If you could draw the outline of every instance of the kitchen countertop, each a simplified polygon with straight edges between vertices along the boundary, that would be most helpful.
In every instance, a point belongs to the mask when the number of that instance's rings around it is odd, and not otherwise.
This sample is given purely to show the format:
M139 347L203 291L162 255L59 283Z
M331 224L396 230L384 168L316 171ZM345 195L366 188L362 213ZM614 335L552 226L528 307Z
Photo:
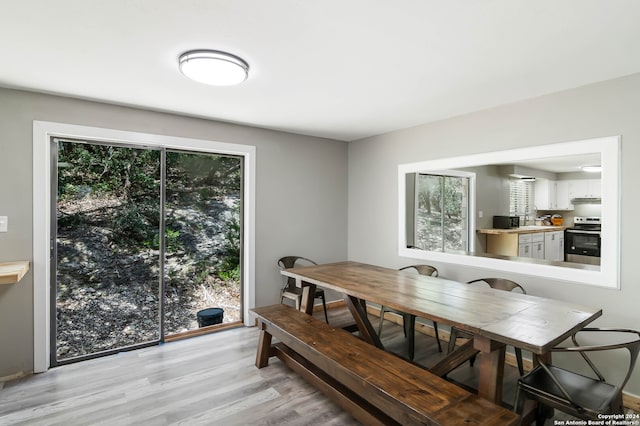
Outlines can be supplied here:
M563 231L570 227L565 225L559 226L536 226L522 226L518 228L504 229L491 228L487 229L478 229L476 233L485 234L497 235L504 234L514 234L535 233L546 232Z

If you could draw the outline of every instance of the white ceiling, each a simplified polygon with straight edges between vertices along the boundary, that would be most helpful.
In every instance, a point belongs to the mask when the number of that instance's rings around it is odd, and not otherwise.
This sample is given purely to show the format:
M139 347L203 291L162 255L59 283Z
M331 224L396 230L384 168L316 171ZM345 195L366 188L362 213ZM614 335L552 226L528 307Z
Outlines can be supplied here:
M601 165L601 157L600 153L592 153L590 154L578 154L567 156L561 156L545 157L537 159L531 159L516 161L511 163L537 170L540 170L555 173L559 173L582 172L581 167L587 165Z
M45 92L343 140L353 140L608 79L640 72L640 1L634 0L321 0L104 0L0 0L0 86ZM245 59L251 65L249 80L236 87L209 87L190 81L179 73L176 60L183 51L205 48L228 51Z

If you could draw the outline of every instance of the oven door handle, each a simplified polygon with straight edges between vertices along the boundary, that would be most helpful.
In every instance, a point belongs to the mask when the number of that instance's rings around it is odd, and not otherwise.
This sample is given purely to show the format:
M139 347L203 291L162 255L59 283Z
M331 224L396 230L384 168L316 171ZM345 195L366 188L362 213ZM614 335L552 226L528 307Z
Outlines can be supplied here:
M569 233L581 234L600 235L601 233L601 231L593 231L583 230L567 229L566 231Z

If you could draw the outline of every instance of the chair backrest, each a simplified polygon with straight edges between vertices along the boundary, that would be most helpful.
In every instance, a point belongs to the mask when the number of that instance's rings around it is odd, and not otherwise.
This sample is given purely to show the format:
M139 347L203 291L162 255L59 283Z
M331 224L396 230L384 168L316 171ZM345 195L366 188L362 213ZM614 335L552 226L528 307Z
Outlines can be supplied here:
M420 264L418 265L411 265L400 268L399 269L399 270L414 269L421 275L437 277L438 275L438 270L434 267L430 265Z
M282 270L295 267L298 262L302 263L304 265L317 265L317 263L310 259L300 256L284 256L277 260L277 265L281 271ZM295 289L296 286L295 279L291 277L287 277L286 281L284 285L283 289Z
M520 285L511 280L500 278L483 278L466 282L470 284L478 282L483 282L487 284L494 289L506 291L512 291L518 288L523 294L527 294L526 293L525 289Z
M604 377L599 371L591 360L585 352L606 351L621 349L627 349L630 355L628 368L624 380L619 385L620 393L631 376L640 352L640 331L628 329L608 328L584 328L577 332L572 336L572 340L575 346L571 347L557 347L552 349L553 352L579 352L600 380L605 381ZM610 333L635 334L637 338L634 340L626 341L622 343L595 345L585 345L581 346L578 341L577 335L582 333Z

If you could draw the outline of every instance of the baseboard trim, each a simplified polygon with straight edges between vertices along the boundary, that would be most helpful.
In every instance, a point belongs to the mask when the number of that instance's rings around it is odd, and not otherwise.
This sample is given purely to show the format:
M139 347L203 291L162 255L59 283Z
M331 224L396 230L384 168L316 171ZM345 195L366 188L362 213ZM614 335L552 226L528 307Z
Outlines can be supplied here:
M33 371L25 372L26 371L21 371L7 376L1 377L0 378L0 389L2 389L4 383L10 381L33 375Z
M623 391L623 404L624 408L628 409L634 412L635 413L640 413L640 396L627 393Z

